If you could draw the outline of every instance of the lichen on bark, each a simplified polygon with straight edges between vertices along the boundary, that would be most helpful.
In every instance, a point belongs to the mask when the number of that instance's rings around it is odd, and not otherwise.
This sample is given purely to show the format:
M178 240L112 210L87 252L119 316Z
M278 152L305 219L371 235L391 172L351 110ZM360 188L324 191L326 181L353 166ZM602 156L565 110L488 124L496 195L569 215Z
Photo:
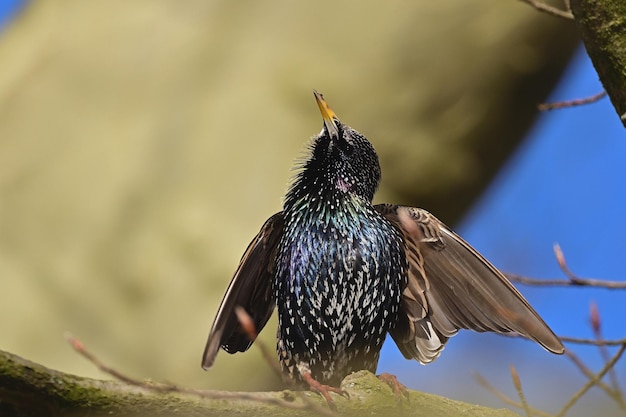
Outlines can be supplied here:
M579 27L581 36L588 54L610 99L622 122L626 127L626 2L622 0L571 0L571 8Z

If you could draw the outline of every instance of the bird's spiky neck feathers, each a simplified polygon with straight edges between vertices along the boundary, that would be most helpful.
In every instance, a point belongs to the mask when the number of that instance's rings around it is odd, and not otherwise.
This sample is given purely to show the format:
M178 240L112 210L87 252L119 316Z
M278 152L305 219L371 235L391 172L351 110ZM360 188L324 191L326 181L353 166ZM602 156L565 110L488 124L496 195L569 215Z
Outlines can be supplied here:
M299 166L299 170L285 198L285 210L296 209L303 204L309 207L326 207L332 209L347 204L370 205L380 180L380 169L377 156L371 144L359 133L335 119L334 124L337 132L329 131L325 125L317 137L312 140L310 156Z

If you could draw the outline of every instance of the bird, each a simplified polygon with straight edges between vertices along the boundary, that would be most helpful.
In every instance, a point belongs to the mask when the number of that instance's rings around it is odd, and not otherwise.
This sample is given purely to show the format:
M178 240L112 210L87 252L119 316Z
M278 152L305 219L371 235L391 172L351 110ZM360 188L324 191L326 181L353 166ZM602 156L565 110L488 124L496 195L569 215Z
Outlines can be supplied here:
M425 209L394 204L371 204L381 179L379 159L373 146L365 136L339 120L322 95L314 90L314 96L324 121L320 133L312 138L308 157L298 163L295 175L284 198L283 209L269 218L246 249L221 302L208 337L202 359L203 369L211 368L220 348L230 353L247 351L276 308L278 312L277 355L285 382L320 392L333 407L330 392L345 394L339 386L344 377L358 370L376 371L383 342L389 334L404 357L427 365L439 356L448 340L461 329L519 335L534 341L551 353L564 353L563 343L505 276L469 244ZM238 317L237 310L242 308L255 332L250 331Z

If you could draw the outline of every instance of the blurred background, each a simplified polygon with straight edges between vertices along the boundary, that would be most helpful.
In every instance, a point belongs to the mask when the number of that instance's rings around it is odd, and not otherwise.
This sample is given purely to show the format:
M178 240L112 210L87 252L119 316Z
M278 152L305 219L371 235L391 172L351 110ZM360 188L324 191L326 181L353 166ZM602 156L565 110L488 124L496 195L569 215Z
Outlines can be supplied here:
M540 13L517 0L447 0L438 2L272 1L67 1L59 2L0 0L0 348L62 371L100 378L105 376L69 349L62 335L69 330L107 363L128 374L202 388L257 390L281 387L256 349L234 356L221 353L210 372L200 370L200 357L216 309L239 258L266 218L280 209L294 160L303 156L306 142L323 126L311 90L321 91L342 120L367 135L379 152L384 180L375 200L424 207L452 226L500 269L539 278L562 278L551 247L559 242L575 274L622 281L626 147L623 129L608 100L582 107L538 115L537 103L588 96L603 90L577 36L575 24ZM426 367L404 360L391 341L384 346L379 371L395 373L408 387L486 405L503 406L500 401L475 383L475 371L515 398L508 365L517 367L530 405L555 412L586 380L566 357L552 356L530 341L463 332L451 340L440 360ZM558 335L592 337L587 318L591 300L599 305L605 337L626 337L624 292L579 288L518 287ZM568 415L620 414L603 392L591 390ZM573 347L593 370L604 364L596 348ZM267 343L274 345L274 320L261 335ZM623 363L615 367L625 385Z

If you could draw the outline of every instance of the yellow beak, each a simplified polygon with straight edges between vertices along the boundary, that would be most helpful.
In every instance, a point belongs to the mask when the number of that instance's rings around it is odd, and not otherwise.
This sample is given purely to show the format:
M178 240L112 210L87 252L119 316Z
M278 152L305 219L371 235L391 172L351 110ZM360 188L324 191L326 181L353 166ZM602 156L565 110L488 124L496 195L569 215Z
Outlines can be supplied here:
M314 90L313 92L318 106L322 115L325 127L329 134L331 138L335 138L338 139L339 134L337 126L335 122L336 116L334 112L330 108L324 99L322 94Z

